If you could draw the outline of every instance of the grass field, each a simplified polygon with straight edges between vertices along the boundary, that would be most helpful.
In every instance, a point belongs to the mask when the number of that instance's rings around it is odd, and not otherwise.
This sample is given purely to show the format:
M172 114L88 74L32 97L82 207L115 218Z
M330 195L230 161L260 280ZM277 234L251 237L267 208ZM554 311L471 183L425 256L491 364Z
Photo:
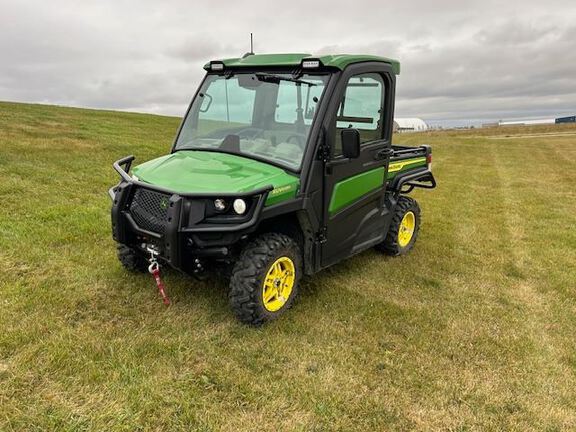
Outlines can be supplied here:
M129 275L119 266L110 233L107 188L117 180L110 163L132 152L140 162L167 153L179 121L175 118L18 104L0 103L0 431L167 430L207 431L538 430L576 430L576 287L576 128L571 126L475 130L397 136L396 143L433 145L437 190L416 192L423 211L423 224L416 250L406 257L391 259L370 251L304 281L300 300L283 319L257 330L237 323L228 308L224 281L197 282L171 271L165 280L174 305L164 308L149 275Z

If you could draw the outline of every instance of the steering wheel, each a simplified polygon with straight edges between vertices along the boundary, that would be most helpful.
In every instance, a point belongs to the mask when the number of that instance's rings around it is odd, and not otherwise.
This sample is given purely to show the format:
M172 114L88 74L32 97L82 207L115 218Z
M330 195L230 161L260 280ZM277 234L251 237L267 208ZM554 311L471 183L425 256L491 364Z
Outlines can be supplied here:
M287 143L289 143L292 138L296 139L298 144L302 150L305 148L305 139L303 135L299 134L291 134L286 140Z
M264 130L259 128L249 127L238 131L236 135L237 135L241 138L248 139L254 139L260 136L264 133Z

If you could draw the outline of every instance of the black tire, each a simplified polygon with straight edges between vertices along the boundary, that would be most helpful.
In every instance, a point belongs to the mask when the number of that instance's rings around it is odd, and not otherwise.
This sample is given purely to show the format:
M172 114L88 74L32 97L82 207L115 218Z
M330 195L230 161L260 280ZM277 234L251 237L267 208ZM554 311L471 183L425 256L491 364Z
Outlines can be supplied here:
M417 201L412 198L405 196L400 196L386 237L383 242L376 246L376 249L388 255L395 256L406 254L413 248L417 238L420 226L421 216L421 212ZM404 217L408 212L412 212L414 216L414 230L409 242L405 245L401 245L399 241L399 232L401 228L401 224Z
M302 261L300 248L293 239L283 234L275 233L267 233L256 238L244 248L234 266L230 282L229 301L231 308L238 319L244 323L257 326L277 318L292 306L298 293L299 283L302 271ZM285 257L289 258L294 265L294 280L291 292L282 307L276 311L271 311L266 308L263 297L265 278L274 263L279 259Z
M117 255L120 262L124 268L132 272L144 273L148 271L148 266L149 264L145 257L132 248L122 244L119 244L117 248Z

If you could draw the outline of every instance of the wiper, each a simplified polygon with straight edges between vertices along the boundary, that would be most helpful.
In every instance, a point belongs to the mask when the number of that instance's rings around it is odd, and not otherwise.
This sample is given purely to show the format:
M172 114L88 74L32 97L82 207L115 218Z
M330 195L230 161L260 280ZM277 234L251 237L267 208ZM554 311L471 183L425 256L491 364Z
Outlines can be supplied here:
M299 84L303 84L309 86L316 86L317 84L307 81L302 80L295 78L266 73L255 73L254 75L261 81L276 83L278 83L281 81L286 81L293 82Z

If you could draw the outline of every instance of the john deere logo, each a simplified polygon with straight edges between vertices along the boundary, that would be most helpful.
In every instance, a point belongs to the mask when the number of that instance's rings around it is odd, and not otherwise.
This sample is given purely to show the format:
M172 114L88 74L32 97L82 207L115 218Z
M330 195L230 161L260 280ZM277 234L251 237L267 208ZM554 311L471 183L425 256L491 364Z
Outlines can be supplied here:
M164 210L168 208L168 206L169 202L167 198L163 198L160 202L160 208Z

